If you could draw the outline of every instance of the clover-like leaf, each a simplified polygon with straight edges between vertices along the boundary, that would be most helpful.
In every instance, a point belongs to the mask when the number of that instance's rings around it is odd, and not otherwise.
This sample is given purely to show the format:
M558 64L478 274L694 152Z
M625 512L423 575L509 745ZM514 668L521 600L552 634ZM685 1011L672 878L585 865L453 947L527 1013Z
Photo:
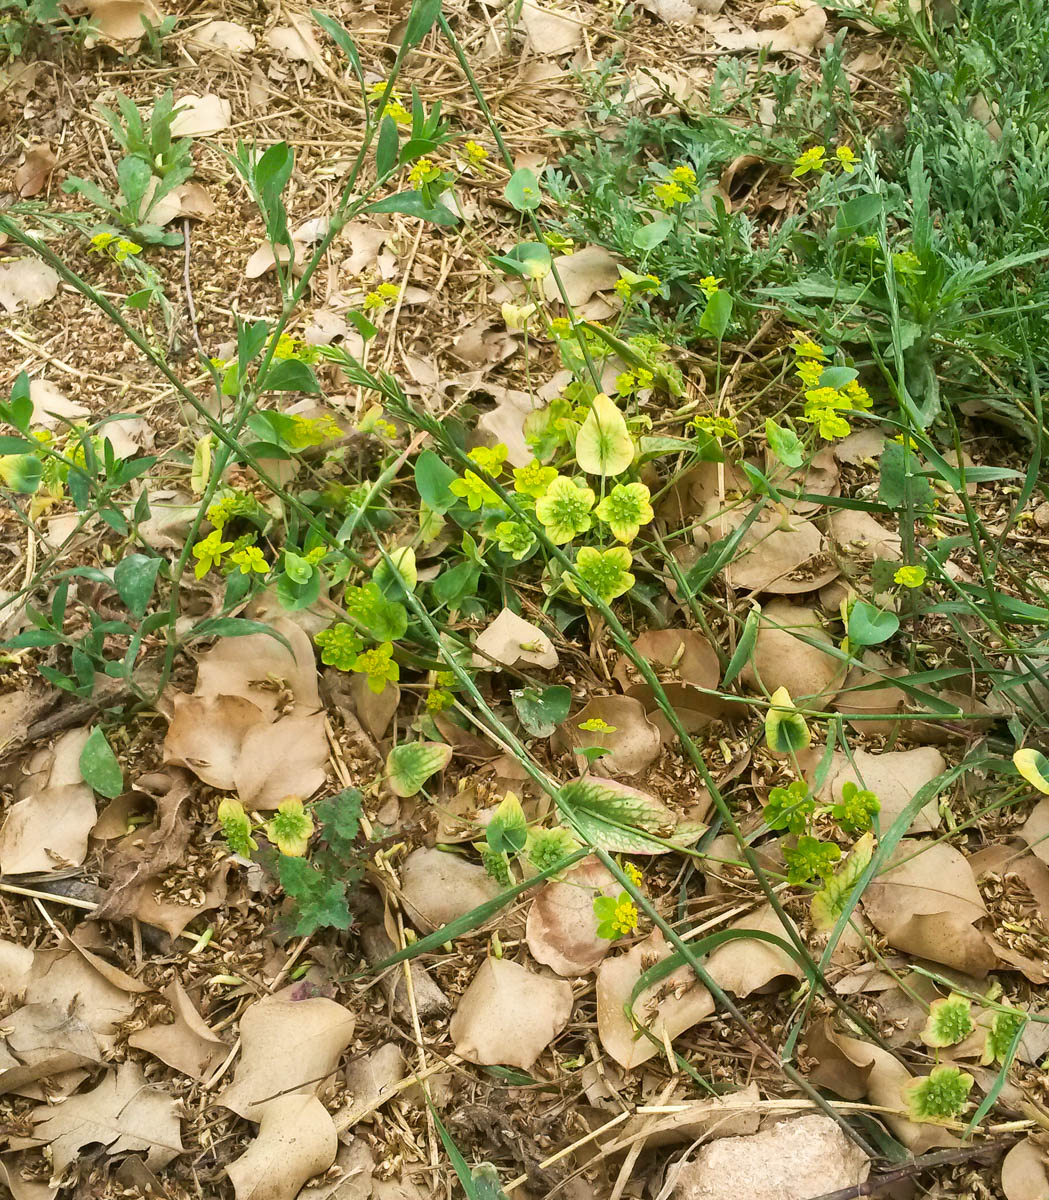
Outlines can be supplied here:
M791 884L802 884L814 878L826 878L830 876L835 862L839 861L841 854L840 847L835 843L821 840L809 835L800 836L793 847L785 847L783 851L784 860L788 866L787 879Z
M770 750L780 753L796 753L810 745L811 734L803 716L796 711L788 691L785 687L780 687L772 694L770 705L765 718L765 732L766 744Z
M974 1081L973 1076L960 1070L957 1066L943 1066L935 1067L928 1076L911 1080L902 1090L910 1119L920 1123L943 1124L955 1121L963 1110Z
M826 879L822 888L812 896L810 912L815 927L821 931L827 931L833 928L844 911L847 900L853 888L867 867L873 855L874 837L872 833L867 833L857 840L842 866L830 878Z
M809 817L815 809L815 799L810 793L807 785L804 780L795 780L787 787L775 787L771 789L768 800L763 810L763 816L770 829L775 830L786 829L793 833L800 834L805 831Z
M391 750L386 761L386 777L392 791L398 796L407 797L416 795L429 778L446 767L452 756L452 748L444 743L430 742L413 742L400 745Z
M953 992L947 997L936 1000L930 1006L928 1019L919 1036L925 1045L935 1048L941 1048L962 1042L975 1028L971 1012L971 1003L967 997Z
M634 459L635 446L623 415L612 400L605 393L598 393L593 400L590 410L577 435L575 449L576 462L585 473L604 476L618 475L627 469Z
M251 835L252 828L250 819L238 799L227 797L220 803L217 814L223 834L231 853L247 858L253 850L258 849L258 844Z
M291 857L301 857L305 855L309 840L314 830L314 824L310 815L304 811L302 798L291 796L281 802L275 814L267 823L265 827L267 836L283 855Z
M880 802L874 792L867 789L860 789L855 782L850 780L843 784L841 802L831 807L831 815L846 833L861 833L871 828L874 815L880 811Z

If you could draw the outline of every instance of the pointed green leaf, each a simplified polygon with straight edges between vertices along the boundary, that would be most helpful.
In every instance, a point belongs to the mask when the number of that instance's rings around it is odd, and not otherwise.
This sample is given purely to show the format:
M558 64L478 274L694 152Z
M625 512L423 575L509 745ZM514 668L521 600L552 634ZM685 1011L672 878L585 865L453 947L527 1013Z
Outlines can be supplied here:
M123 772L101 728L96 726L92 730L81 752L79 762L80 770L85 782L95 791L107 798L112 799L120 795L124 789Z
M452 748L446 744L433 742L416 742L399 745L392 750L386 759L386 779L395 794L402 797L408 797L416 795L429 778L446 767L452 756Z

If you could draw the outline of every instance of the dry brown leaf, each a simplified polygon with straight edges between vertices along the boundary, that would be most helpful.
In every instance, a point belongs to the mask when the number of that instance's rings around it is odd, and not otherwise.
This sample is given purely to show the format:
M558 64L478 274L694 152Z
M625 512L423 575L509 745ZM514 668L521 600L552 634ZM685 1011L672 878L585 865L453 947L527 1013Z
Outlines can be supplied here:
M345 1071L346 1085L352 1099L353 1111L359 1111L366 1108L373 1112L395 1094L390 1090L402 1080L407 1072L404 1056L399 1046L394 1042L386 1042L367 1054L350 1062Z
M843 508L832 511L828 523L832 540L850 557L867 561L875 559L898 561L902 559L901 539L898 534L885 528L868 512Z
M520 10L520 20L528 35L531 51L542 56L554 56L571 52L582 44L582 20L577 16L563 15L549 3L541 4L536 0L524 0Z
M86 857L88 836L97 816L93 791L83 781L79 766L79 757L90 732L85 728L67 732L59 737L52 748L35 755L31 763L31 774L19 782L15 790L16 803L9 808L0 833L0 873L11 874L52 870L65 864L80 865Z
M868 1176L871 1164L866 1154L848 1138L835 1121L818 1113L783 1120L752 1135L718 1138L702 1148L673 1173L673 1200L763 1200L767 1197L777 1200L807 1200L811 1197L859 1186Z
M15 188L21 198L28 198L38 195L45 187L57 163L56 155L47 144L40 144L28 150L22 163L15 172L14 181Z
M593 901L600 895L617 897L621 889L614 877L594 856L583 860L560 877L545 884L536 895L529 909L526 926L526 940L533 958L562 976L573 977L587 974L595 969L613 947L610 940L598 936Z
M670 1042L679 1034L690 1028L714 1011L714 1002L708 990L697 982L690 967L682 965L640 994L633 1006L634 1016L648 1028L656 1040L636 1031L627 1019L624 1009L633 988L645 971L672 953L659 931L655 932L626 952L604 961L599 968L596 982L598 1031L601 1044L609 1055L625 1069L632 1069L661 1052L664 1039Z
M485 871L483 867L460 856L421 846L406 857L401 870L401 899L408 917L420 932L429 933L499 895L500 887Z
M269 621L271 628L286 639L292 650L268 634L254 634L236 638L222 638L198 658L198 672L194 696L209 699L222 695L243 697L256 705L269 720L275 719L279 710L286 713L289 692L296 704L316 709L321 707L315 653L310 639L300 626L285 617Z
M381 693L375 693L369 685L365 676L355 673L349 682L349 690L357 717L366 731L378 742L383 739L398 708L401 696L401 690L398 684L387 682Z
M149 990L148 986L133 978L73 941L68 941L56 950L36 951L25 995L26 1005L58 1004L65 1012L83 1021L92 1032L103 1038L109 1038L135 1009L134 996Z
M970 865L960 852L945 843L924 844L912 839L902 839L893 854L889 867L870 882L861 900L866 915L894 948L930 959L981 977L993 967L995 958L983 935L973 925L987 913Z
M0 263L0 307L9 312L14 312L21 308L31 308L51 300L56 294L60 280L58 273L50 266L34 258L20 258L8 263Z
M195 181L188 181L173 189L164 200L170 199L174 207L173 219L177 217L186 217L205 220L213 216L217 211L217 206L205 188ZM156 221L155 215L151 214L151 219Z
M768 6L760 11L755 22L756 28L745 27L741 30L726 18L721 17L699 22L708 30L719 45L729 50L766 49L772 53L799 52L806 55L812 53L824 36L827 19L824 10L810 0L797 0L796 4L781 3Z
M478 971L460 1000L449 1026L449 1033L455 1043L455 1052L467 1061L483 1065L499 1064L529 1070L542 1052L566 1026L571 1014L573 999L571 986L563 980L537 974L507 959L488 958Z
M724 991L742 998L756 992L763 993L781 989L791 980L804 979L804 972L792 956L779 947L757 938L733 940L717 947L709 956L705 964L707 972ZM789 944L789 936L771 905L766 904L755 911L733 922L728 928L740 930L752 930L775 935Z
M176 111L171 124L171 135L177 137L207 137L221 132L229 127L231 119L231 107L230 102L214 94L209 93L202 95L189 95L177 100Z
M662 681L674 681L699 688L712 690L717 688L720 678L720 663L716 653L707 640L694 629L661 629L644 632L633 643L634 650L656 671ZM613 676L624 689L636 682L641 677L628 656L622 653L614 667Z
M268 31L265 40L272 49L292 60L305 62L323 72L328 70L319 45L307 25L290 17L291 24L287 26L276 26Z
M50 380L43 378L32 379L30 386L30 396L34 407L32 425L35 428L56 429L61 423L61 418L74 422L90 415L90 411L86 406L69 399L67 395Z
M32 950L12 942L0 939L0 978L3 982L2 996L15 1001L23 996L30 977L34 955Z
M495 407L481 415L477 422L478 433L485 435L483 441L492 444L501 443L507 447L507 460L512 467L526 466L533 460L534 454L524 437L524 421L537 404L528 393L509 388L501 388L492 384L485 388L498 401Z
M1049 796L1039 800L1025 823L1019 832L1019 836L1030 846L1032 853L1044 863L1049 864Z
M240 57L254 50L256 43L254 35L245 27L235 22L220 20L208 20L189 34L188 42L191 47L205 50L222 51L233 57Z
M559 657L549 637L536 626L526 621L508 608L503 608L476 639L474 653L472 667L488 670L498 670L497 664L512 667L519 663L544 669L552 669L558 665Z
M94 1034L85 1022L56 1002L27 1004L3 1019L5 1044L0 1049L0 1094L19 1092L35 1081L87 1066L92 1066L102 1061L102 1050Z
M10 1155L0 1159L0 1184L6 1185L10 1192L13 1200L53 1200L58 1194L58 1189L50 1187L45 1181L22 1175L21 1155ZM31 1173L36 1163L27 1163Z
M213 1033L203 1020L177 978L162 992L176 1018L171 1024L157 1024L131 1034L128 1039L129 1044L150 1054L184 1074L200 1080L225 1056L228 1046Z
M743 681L756 690L760 690L759 679L767 694L785 686L792 698L813 697L819 701L818 707L824 707L832 699L847 673L847 663L810 643L833 647L833 640L826 632L815 609L782 600L771 600L763 606L752 656L742 674Z
M573 750L584 748L604 748L610 752L594 761L593 772L602 775L637 775L659 756L661 741L659 730L648 720L644 705L640 700L626 696L609 695L596 697L559 727L557 738L557 746ZM582 728L590 720L599 721L612 728L610 733Z
M574 308L584 305L596 292L609 292L620 277L616 260L607 250L599 246L586 246L571 254L558 256L553 261L570 304ZM561 302L561 293L551 273L543 281L544 295L549 302Z
M234 1185L236 1200L295 1200L307 1179L327 1171L335 1161L338 1141L332 1117L314 1095L289 1095L274 1098L262 1113L258 1133L243 1155L229 1164L226 1169Z
M833 446L834 455L841 464L855 465L867 459L875 460L880 457L886 443L885 435L876 427L869 427L852 433Z
M1009 1149L1001 1164L1001 1188L1006 1200L1045 1200L1049 1195L1049 1156L1046 1149L1044 1136L1029 1136Z
M176 938L196 916L220 907L225 902L227 891L227 877L232 867L232 860L226 859L217 864L212 871L202 882L204 893L200 898L185 898L180 895L171 896L157 893L166 881L163 876L154 876L144 881L133 914L143 923L162 929L172 938Z
M921 788L939 776L946 768L946 762L941 753L933 747L920 747L910 750L873 753L860 749L850 750L849 754L835 752L819 799L825 802L841 803L845 783L850 782L874 792L880 801L878 820L882 832L890 827ZM934 795L919 812L908 829L912 833L936 831L940 824L937 799ZM807 751L803 753L803 768L808 779L812 782L821 754Z
M336 1069L340 1055L353 1038L355 1018L344 1006L322 996L298 1001L290 999L286 991L257 1001L246 1009L240 1020L241 1054L233 1082L219 1097L218 1102L248 1120L259 1121L272 1103L293 1093L313 1096Z
M795 594L817 590L839 574L839 569L826 552L824 538L813 523L796 515L765 512L753 522L742 536L737 554L723 572L726 581L733 589L749 592L767 592L778 595ZM711 516L710 527L713 537L720 538L728 535L742 524L748 513L743 509Z
M91 1091L72 1096L56 1106L45 1105L34 1110L34 1137L39 1144L49 1146L54 1175L59 1177L79 1156L83 1148L92 1143L100 1143L110 1155L135 1151L147 1152L146 1162L152 1168L162 1167L183 1151L181 1139L178 1101L147 1083L140 1067L132 1061L126 1061L104 1077L102 1083Z
M890 667L867 671L857 667L850 671L833 705L836 710L844 714L864 718L850 723L857 733L874 737L891 735L901 725L895 716L906 711L909 705L906 692L892 684L891 679L907 675L905 669ZM883 715L885 720L871 719Z
M243 697L234 695L218 695L207 699L176 692L172 698L173 710L164 744L164 760L166 764L186 767L205 783L224 791L233 791L236 786L236 768L241 756L242 745L249 731L265 721L265 716L256 704Z
M106 44L117 46L129 53L139 44L144 34L143 17L154 26L158 26L163 18L161 13L150 0L86 0L86 5L91 16L94 29L90 44L96 39Z

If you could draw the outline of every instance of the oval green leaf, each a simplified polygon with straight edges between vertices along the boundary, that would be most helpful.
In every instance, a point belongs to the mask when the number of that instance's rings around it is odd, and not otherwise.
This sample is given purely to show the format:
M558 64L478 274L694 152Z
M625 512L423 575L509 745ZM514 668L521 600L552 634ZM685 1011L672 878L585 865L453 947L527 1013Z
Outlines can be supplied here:
M416 742L399 745L392 750L386 759L386 778L392 791L402 798L416 795L429 778L446 767L452 756L452 748L446 744L433 742Z
M635 447L623 415L609 397L603 393L598 393L595 397L590 410L577 435L575 451L577 463L584 472L603 476L618 475L631 465L634 457Z

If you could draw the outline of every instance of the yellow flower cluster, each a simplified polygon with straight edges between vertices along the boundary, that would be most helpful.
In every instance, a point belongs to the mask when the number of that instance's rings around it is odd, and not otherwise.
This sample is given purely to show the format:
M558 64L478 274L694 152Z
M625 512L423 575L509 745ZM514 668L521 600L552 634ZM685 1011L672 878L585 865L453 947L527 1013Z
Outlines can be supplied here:
M799 178L809 173L822 173L827 167L827 148L818 144L802 152L795 160L792 177ZM849 146L840 146L836 148L834 157L843 172L849 174L854 172L857 159L855 152Z

